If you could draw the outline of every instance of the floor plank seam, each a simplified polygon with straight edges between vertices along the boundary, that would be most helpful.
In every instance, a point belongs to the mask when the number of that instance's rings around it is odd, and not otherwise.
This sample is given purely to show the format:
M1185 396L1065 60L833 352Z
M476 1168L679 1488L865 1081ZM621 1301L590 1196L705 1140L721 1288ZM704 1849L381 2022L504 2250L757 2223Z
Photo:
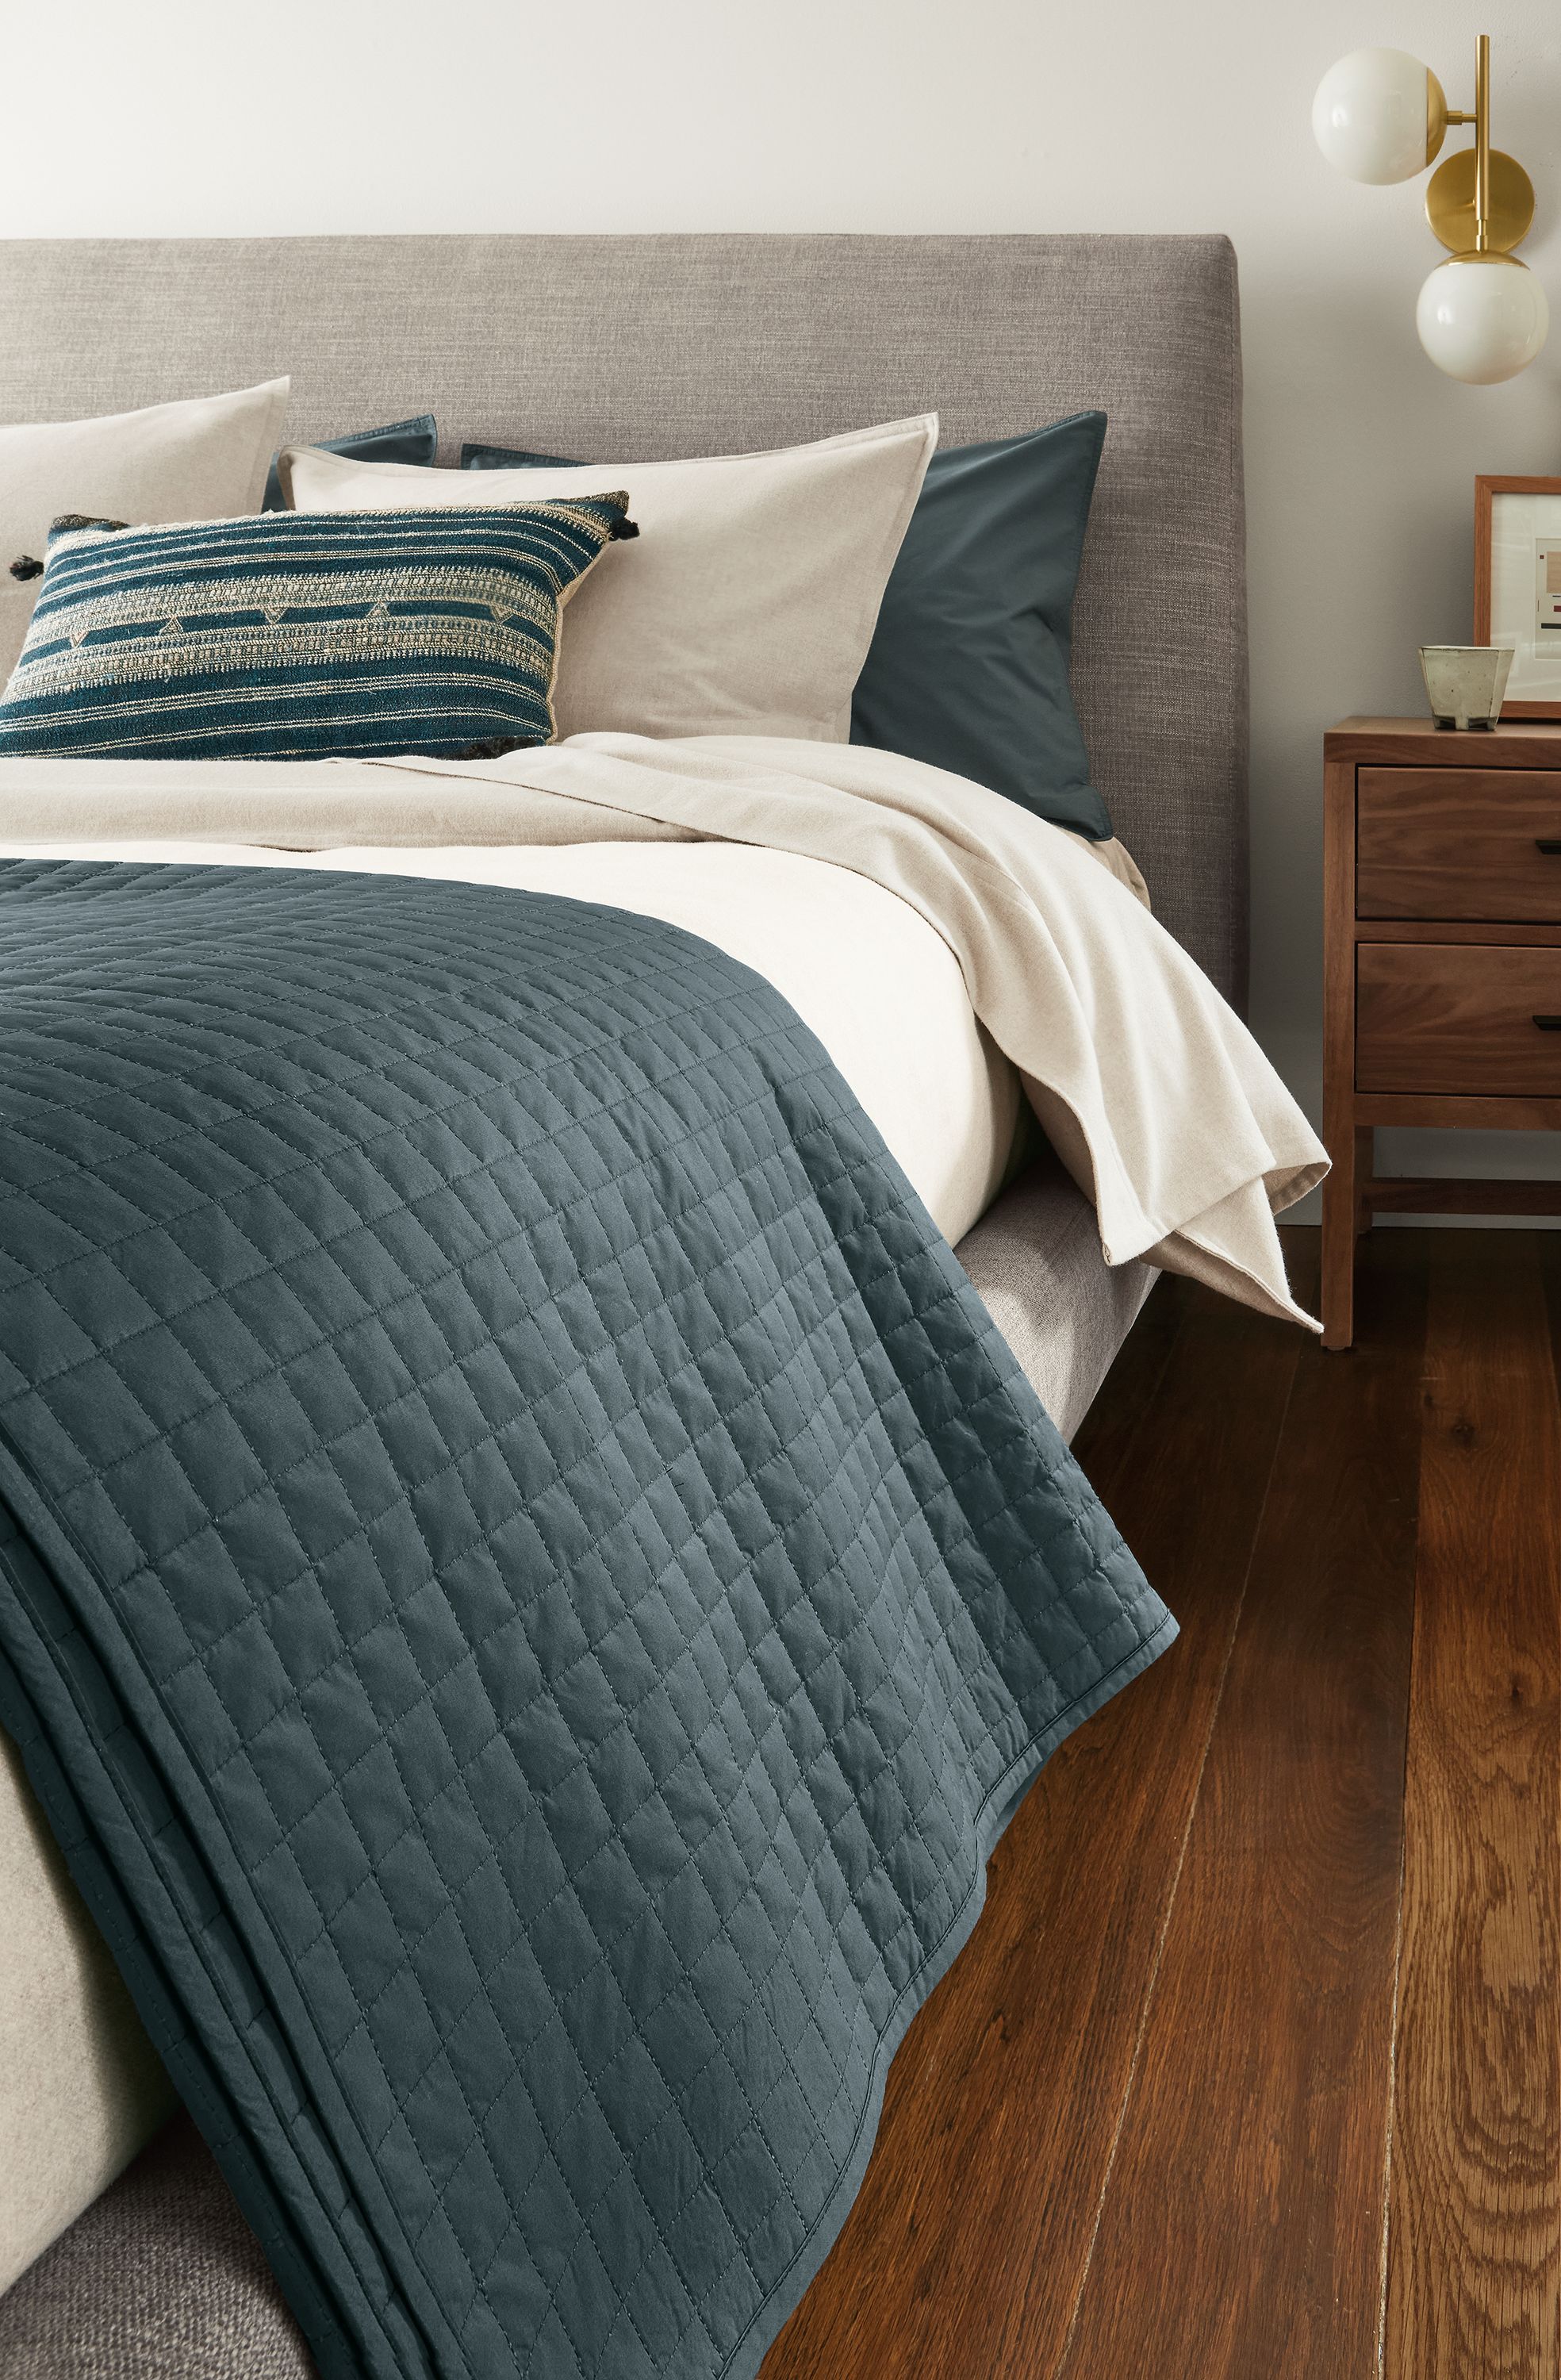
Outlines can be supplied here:
M1400 2015L1408 1854L1407 1831L1401 1824L1400 1831L1388 2048L1379 2252L1379 2298L1375 2366L1377 2380L1386 2380L1392 2239L1393 2166L1398 2107L1398 2060ZM1415 1463L1416 1526L1412 1579L1410 1650L1400 1773L1399 1809L1401 1817L1408 1805L1416 1642L1419 1631L1419 1496L1423 1454L1424 1404L1427 1378L1425 1336L1429 1327L1429 1297L1422 1321L1419 1388L1421 1424Z
M1379 2301L1375 2364L1377 2380L1385 2380L1386 2366L1394 2137L1397 2109L1397 2070L1402 1965L1407 1849L1401 1834L1389 2033L1379 2246ZM1407 1784L1409 1729L1405 1727L1405 1768ZM1410 1658L1412 1692L1413 1639L1411 1633Z
M1163 1958L1205 1775L1210 1752L1229 1673L1263 1525L1290 1415L1300 1366L1298 1358L1288 1385L1263 1491L1255 1511L1251 1545L1229 1627L1216 1690L1214 1695L1170 1884L1159 1926L1133 2046L1098 2193L1091 2230L1082 2261L1067 2331L1052 2380L1065 2380L1091 2276L1103 2219L1156 1996Z
M1393 2066L1386 2374L1407 2380L1552 2380L1561 2369L1561 2162L1557 1833L1561 1784L1555 1708L1561 1698L1561 1432L1554 1259L1536 1235L1445 1235L1431 1241L1404 1809L1400 2008Z

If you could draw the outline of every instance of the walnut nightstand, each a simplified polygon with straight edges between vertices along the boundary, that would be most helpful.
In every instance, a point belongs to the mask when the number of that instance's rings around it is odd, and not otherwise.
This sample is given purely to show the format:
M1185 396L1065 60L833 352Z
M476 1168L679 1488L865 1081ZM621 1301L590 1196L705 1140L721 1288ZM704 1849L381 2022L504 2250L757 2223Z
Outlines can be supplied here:
M1325 735L1325 1137L1334 1167L1323 1189L1323 1318L1325 1347L1351 1344L1355 1241L1377 1211L1561 1214L1561 1182L1375 1177L1374 1127L1387 1125L1561 1130L1561 722L1516 722L1489 731L1439 731L1426 720L1349 719Z

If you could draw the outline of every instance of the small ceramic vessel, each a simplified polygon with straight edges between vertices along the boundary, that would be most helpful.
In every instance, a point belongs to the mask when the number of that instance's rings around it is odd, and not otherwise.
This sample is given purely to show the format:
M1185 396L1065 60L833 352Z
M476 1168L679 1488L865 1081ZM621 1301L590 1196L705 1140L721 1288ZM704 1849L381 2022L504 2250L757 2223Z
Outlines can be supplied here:
M1498 722L1515 648L1429 646L1418 650L1431 711L1438 726L1462 729L1493 727Z

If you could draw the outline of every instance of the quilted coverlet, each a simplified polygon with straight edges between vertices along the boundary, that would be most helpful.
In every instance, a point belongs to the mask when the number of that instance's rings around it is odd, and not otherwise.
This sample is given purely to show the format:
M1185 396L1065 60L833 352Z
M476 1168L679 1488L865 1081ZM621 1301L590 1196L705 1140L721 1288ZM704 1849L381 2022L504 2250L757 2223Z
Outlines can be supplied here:
M989 1846L1047 1753L1174 1633L952 1257L818 1043L765 980L673 927L558 898L453 883L278 871L30 860L0 864L0 1709L160 2047L260 2235L327 2376L748 2375L833 2240L865 2164L892 2046L974 1922Z

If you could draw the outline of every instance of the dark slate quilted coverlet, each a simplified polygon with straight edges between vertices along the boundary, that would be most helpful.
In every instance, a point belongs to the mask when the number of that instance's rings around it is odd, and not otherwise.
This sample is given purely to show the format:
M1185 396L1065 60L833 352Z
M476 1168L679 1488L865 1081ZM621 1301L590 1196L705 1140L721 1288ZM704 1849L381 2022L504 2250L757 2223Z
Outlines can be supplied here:
M819 1045L765 981L673 928L562 900L447 884L292 871L7 861L0 879L0 1705L158 2042L273 2262L325 2373L564 2379L750 2374L832 2239L865 2164L889 2051L975 1919L989 1844L1049 1749L1166 1643L1172 1631L954 1260Z

